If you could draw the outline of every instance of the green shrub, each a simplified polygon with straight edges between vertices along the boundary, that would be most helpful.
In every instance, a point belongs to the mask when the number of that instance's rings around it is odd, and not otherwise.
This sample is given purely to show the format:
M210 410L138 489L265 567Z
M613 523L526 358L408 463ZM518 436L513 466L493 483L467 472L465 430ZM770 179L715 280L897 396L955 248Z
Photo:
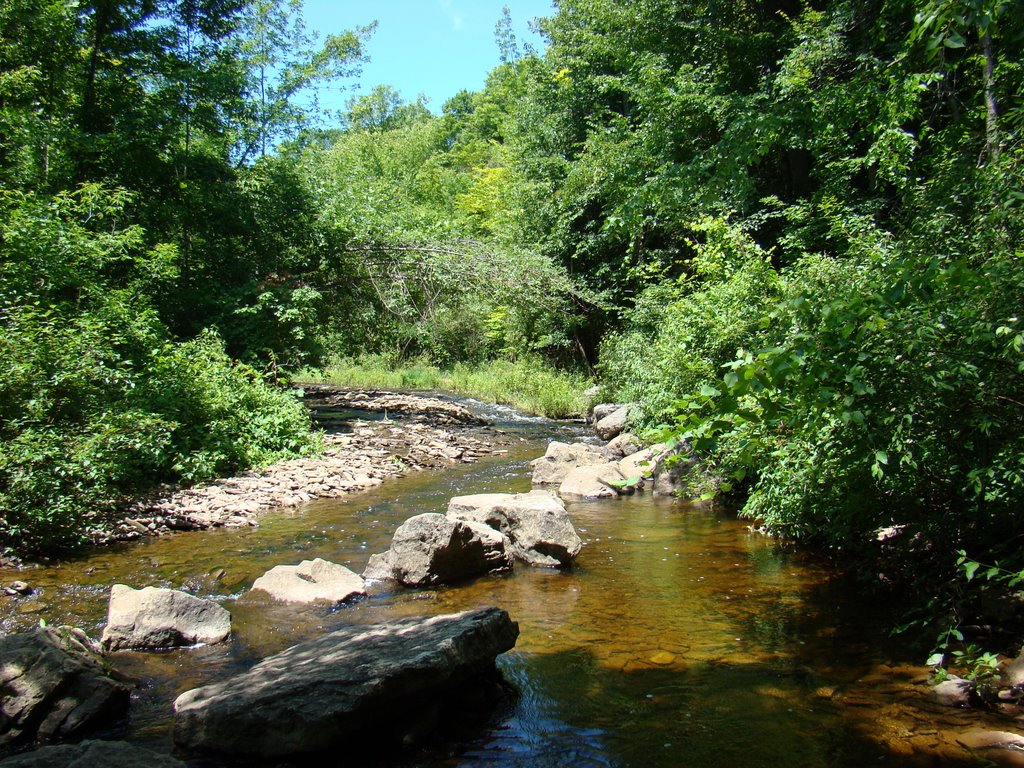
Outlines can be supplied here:
M423 361L399 364L382 355L364 355L357 358L336 358L324 370L304 370L297 375L300 380L330 383L339 386L362 388L445 390L491 402L509 405L528 412L552 418L562 418L580 415L586 407L583 394L591 382L582 376L561 371L535 358L526 358L515 361L494 360L478 364L459 363L450 370L443 370Z
M23 555L79 545L124 500L161 482L193 482L317 449L309 428L309 415L292 394L270 386L251 368L233 363L212 331L186 343L174 343L136 284L166 260L167 249L143 250L138 231L109 225L123 201L95 187L51 200L17 199L4 211L0 277L0 318L6 330L0 342L0 537L0 548Z

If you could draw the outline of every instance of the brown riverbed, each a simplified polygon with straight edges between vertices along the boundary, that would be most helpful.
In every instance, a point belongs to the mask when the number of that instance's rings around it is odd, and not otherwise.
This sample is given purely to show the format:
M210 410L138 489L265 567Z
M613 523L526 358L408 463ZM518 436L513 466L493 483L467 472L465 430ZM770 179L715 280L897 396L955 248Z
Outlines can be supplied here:
M95 637L102 626L108 589L114 583L183 587L219 600L232 611L235 632L229 644L154 654L118 653L115 664L144 682L136 694L128 739L169 751L170 704L179 692L239 669L302 638L345 623L378 621L397 616L434 614L489 604L504 606L521 625L520 643L499 665L520 693L491 727L444 750L414 759L412 763L436 766L751 766L980 765L959 742L971 729L1016 730L1018 723L994 715L937 708L926 702L927 670L913 664L920 654L885 642L877 609L825 564L762 537L728 514L643 495L608 502L570 504L570 513L585 543L575 568L566 572L527 569L441 589L383 595L334 611L286 606L249 596L245 591L254 578L274 565L319 556L361 571L371 553L384 550L396 525L415 513L443 510L450 495L528 489L527 460L542 453L547 437L571 437L572 428L535 423L509 427L508 453L430 473L410 473L368 490L262 515L259 527L189 532L101 548L76 561L23 572L0 571L0 581L22 578L38 589L34 595L0 603L0 630L11 631L39 622L79 624Z

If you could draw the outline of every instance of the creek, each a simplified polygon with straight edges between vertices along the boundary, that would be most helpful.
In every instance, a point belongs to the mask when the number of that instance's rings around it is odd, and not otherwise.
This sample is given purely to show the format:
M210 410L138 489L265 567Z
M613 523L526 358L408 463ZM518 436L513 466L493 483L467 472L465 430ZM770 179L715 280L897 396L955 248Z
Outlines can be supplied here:
M111 585L184 587L222 603L233 613L233 638L221 645L154 653L121 652L116 667L144 683L135 694L127 739L164 751L170 750L171 703L180 692L242 669L298 641L346 623L450 612L487 605L505 607L522 628L517 648L498 660L505 676L520 692L489 727L452 747L449 754L420 756L411 764L435 766L756 766L971 765L955 734L979 724L979 715L939 709L925 702L927 670L906 663L899 650L885 644L876 610L827 565L758 534L729 514L643 493L610 501L566 505L585 545L574 567L564 572L518 566L513 573L436 589L381 594L335 610L278 604L245 591L255 578L273 566L319 556L361 572L371 553L385 550L397 525L416 513L444 511L450 497L463 494L530 490L528 461L542 454L549 439L581 439L581 427L516 417L502 409L499 426L517 438L507 454L437 472L412 473L372 490L265 515L258 528L191 532L101 548L75 560L21 572L0 571L0 582L27 579L37 592L29 598L0 602L0 632L18 631L39 622L73 624L99 637Z

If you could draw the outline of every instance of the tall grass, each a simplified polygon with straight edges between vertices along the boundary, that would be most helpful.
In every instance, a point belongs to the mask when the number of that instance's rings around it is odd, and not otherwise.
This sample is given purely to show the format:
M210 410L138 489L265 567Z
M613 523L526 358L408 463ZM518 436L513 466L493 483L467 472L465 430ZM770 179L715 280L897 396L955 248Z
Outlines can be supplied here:
M427 362L414 360L395 366L382 356L365 355L357 358L336 358L323 369L309 369L300 371L296 378L301 381L357 388L373 388L447 391L489 402L504 404L531 413L551 418L566 418L581 415L586 408L584 393L592 382L584 376L559 370L537 359L523 359L516 361L498 360L477 364L458 364L450 370L443 370Z

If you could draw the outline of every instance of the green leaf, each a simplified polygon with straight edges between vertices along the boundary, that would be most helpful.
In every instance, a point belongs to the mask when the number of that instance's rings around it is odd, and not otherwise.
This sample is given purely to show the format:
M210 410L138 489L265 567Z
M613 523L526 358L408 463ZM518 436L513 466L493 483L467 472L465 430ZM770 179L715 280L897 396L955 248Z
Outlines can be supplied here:
M948 48L955 49L959 49L965 47L966 43L965 39L956 31L952 31L943 41L943 45Z

